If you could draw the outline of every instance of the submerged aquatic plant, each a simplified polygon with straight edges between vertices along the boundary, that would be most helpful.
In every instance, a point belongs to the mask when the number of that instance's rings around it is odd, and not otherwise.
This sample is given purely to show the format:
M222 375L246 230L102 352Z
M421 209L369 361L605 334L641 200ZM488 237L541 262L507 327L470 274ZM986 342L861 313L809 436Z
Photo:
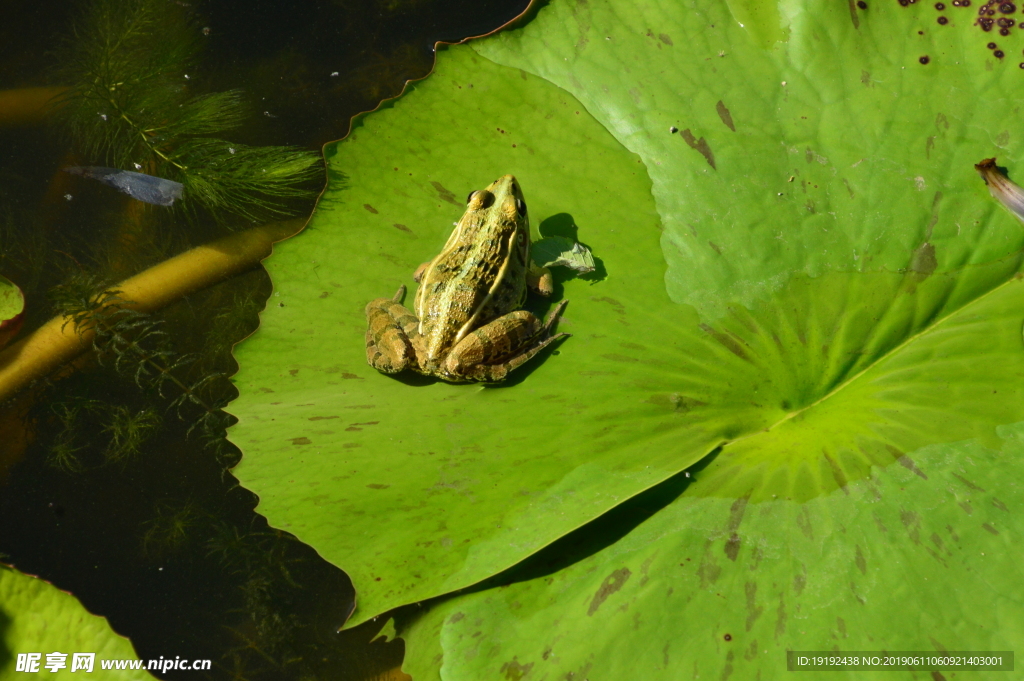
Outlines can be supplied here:
M153 517L145 522L141 540L142 553L152 558L162 558L177 551L183 547L194 533L196 527L202 523L206 515L195 503L190 500L183 503L163 502L158 503Z
M74 392L69 397L55 399L50 403L47 416L50 434L46 452L47 464L68 473L79 473L89 467L83 457L89 451L101 451L104 463L123 463L139 453L143 444L155 433L163 421L153 408L135 409L128 405L112 403Z
M161 399L174 396L169 405L182 419L189 420L184 413L185 405L195 405L203 412L191 422L188 432L199 431L208 444L222 442L224 429L231 418L221 410L221 400L211 399L206 395L211 386L225 376L219 372L210 372L191 382L184 378L184 373L195 365L197 356L178 353L171 347L168 334L161 328L163 322L151 314L128 308L119 293L94 276L79 273L65 283L50 290L50 297L58 313L65 317L65 326L70 325L80 332L87 330L94 331L92 345L99 363L109 362L119 375L131 377L137 387L154 391ZM159 418L151 408L136 412L113 413L102 430L111 434L111 443L107 453L108 460L122 460L136 451L138 445L159 423Z
M123 462L138 452L142 443L146 440L161 423L161 419L154 409L147 407L140 410L133 410L123 405L113 405L109 411L109 419L102 429L104 433L109 434L110 440L105 452L106 459L110 462Z
M154 0L94 0L77 22L72 36L64 47L57 76L71 86L60 100L59 119L74 146L86 158L180 182L184 186L181 204L189 211L202 207L217 215L234 214L250 220L289 213L286 200L310 195L302 185L315 178L320 162L317 153L283 146L253 147L226 141L218 136L243 124L248 114L240 90L199 94L190 83L190 72L196 66L202 32L181 4Z

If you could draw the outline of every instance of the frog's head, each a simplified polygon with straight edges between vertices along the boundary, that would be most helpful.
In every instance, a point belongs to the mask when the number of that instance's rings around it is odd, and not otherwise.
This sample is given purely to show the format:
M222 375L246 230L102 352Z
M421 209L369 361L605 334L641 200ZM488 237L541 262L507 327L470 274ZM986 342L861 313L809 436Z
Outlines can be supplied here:
M520 185L513 175L507 174L492 183L485 189L472 192L469 196L467 207L469 211L487 210L500 216L506 224L528 225L527 208Z

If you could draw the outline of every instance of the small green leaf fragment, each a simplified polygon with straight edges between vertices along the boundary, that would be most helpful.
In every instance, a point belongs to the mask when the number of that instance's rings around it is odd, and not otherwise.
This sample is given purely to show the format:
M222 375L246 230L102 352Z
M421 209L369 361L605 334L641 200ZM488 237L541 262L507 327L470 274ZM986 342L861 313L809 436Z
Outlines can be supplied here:
M382 642L394 641L398 636L394 620L393 618L389 618L373 639L374 642L379 640Z
M537 264L546 267L567 267L581 273L587 273L595 271L595 264L593 256L589 248L566 237L554 236L541 239L532 245L532 257Z
M24 309L24 297L19 287L15 284L2 276L0 276L0 323L12 319L21 313Z

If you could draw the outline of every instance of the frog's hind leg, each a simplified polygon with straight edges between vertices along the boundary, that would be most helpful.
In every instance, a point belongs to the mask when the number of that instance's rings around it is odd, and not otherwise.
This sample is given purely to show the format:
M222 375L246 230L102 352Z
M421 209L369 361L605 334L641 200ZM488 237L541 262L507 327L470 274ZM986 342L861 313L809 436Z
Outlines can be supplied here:
M537 317L526 311L515 311L499 318L467 335L453 349L445 363L446 372L455 379L484 382L497 382L505 379L510 372L527 362L551 343L570 336L566 333L551 335L551 330L569 301L562 301L548 316L543 325Z
M418 319L399 302L406 290L403 285L392 299L378 298L367 304L365 310L368 326L366 333L366 354L368 364L379 371L390 374L401 372L415 362L415 356L410 338L418 332Z

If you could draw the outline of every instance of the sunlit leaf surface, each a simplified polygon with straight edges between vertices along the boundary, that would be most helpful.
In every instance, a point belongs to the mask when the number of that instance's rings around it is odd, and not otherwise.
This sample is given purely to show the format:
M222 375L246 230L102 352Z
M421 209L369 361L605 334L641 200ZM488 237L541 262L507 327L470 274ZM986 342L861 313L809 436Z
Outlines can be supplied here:
M866 9L802 0L767 3L551 2L526 27L442 52L435 73L391 105L361 119L348 139L327 148L332 181L307 232L280 246L268 263L276 288L260 331L240 347L235 440L246 454L236 473L274 525L293 532L353 577L360 601L353 621L481 582L706 457L691 478L674 478L499 578L513 583L435 602L404 633L415 678L646 678L783 676L785 649L1012 649L1021 638L1018 560L1007 550L1021 539L1020 503L1024 288L1018 274L1024 229L992 200L972 166L984 158L1016 159L1021 147L1013 113L1024 98L1024 71L988 49L974 9L873 2ZM394 380L364 364L362 307L372 298L390 295L442 246L468 192L509 171L520 177L538 233L579 239L603 259L605 279L566 279L555 295L570 301L562 328L574 335L500 388Z
M93 677L121 681L137 681L155 678L145 671L122 669L101 669L101 662L139 660L129 640L116 634L110 627L106 619L89 613L75 597L40 579L0 565L0 676L0 680L40 677L65 680ZM38 653L38 670L17 670L18 654ZM94 653L92 673L83 668L74 669L73 653ZM56 657L52 660L65 666L47 668L49 654L63 653L65 657Z

